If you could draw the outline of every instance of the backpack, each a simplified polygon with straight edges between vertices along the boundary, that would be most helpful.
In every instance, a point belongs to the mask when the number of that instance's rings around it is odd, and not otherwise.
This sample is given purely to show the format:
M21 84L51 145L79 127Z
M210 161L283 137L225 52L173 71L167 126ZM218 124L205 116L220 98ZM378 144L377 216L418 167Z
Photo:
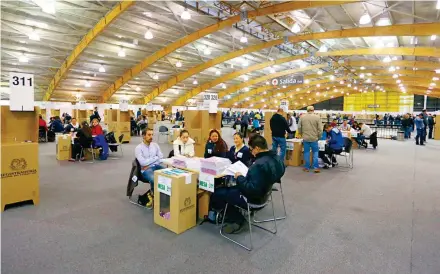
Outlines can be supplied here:
M114 135L114 132L109 132L109 133L105 135L105 139L108 145L109 144L113 144L117 143L116 139ZM117 152L117 146L109 146L111 151L113 152Z
M168 158L171 158L175 156L174 152L174 148L173 150L171 150L168 156ZM179 151L181 151L181 145L179 145Z

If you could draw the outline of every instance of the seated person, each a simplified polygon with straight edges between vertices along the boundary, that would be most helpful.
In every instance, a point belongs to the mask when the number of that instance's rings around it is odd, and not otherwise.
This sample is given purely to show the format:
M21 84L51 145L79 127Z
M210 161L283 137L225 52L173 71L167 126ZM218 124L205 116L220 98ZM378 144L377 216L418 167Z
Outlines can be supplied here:
M163 155L158 144L153 142L153 129L145 129L142 133L143 142L138 145L135 149L135 156L139 163L141 167L141 172L145 180L150 183L150 190L151 191L147 192L148 201L146 205L149 209L152 209L154 204L153 202L154 184L154 171L159 170L165 168L160 165Z
M70 123L65 127L64 132L65 134L73 132L76 132L78 128L78 125L75 117L73 117L70 121Z
M146 127L147 129L148 123L148 122L146 118L146 116L142 116L140 120L138 121L137 125L141 131L145 129Z
M238 161L240 161L247 166L250 166L250 161L252 156L248 147L244 144L244 140L242 135L240 134L242 133L235 133L234 136L234 146L232 146L229 152L228 157L232 163L234 163Z
M179 137L173 142L174 154L175 156L179 155L187 157L194 157L195 155L194 145L195 141L191 138L189 136L189 132L186 130L181 130L180 133Z
M93 141L91 130L87 122L83 121L81 124L81 128L77 130L76 136L74 140L74 142L72 146L72 157L69 161L75 162L79 157L82 148L90 148ZM84 159L84 155L82 155L83 157L79 160L83 161Z
M319 151L319 157L323 160L325 164L323 168L327 170L330 166L335 167L337 164L336 158L333 154L341 154L344 144L342 133L339 129L330 125L326 124L324 128L323 134L321 140L325 140L327 143L325 147L325 151Z
M364 146L366 149L368 146L369 145L365 142L365 138L369 138L371 136L372 132L371 128L367 125L363 123L359 123L360 131L357 136L356 140L360 149L361 146Z
M224 229L224 233L239 233L245 225L246 221L238 209L234 205L247 209L245 198L249 203L256 204L261 204L265 202L266 194L270 192L274 183L279 182L285 171L284 163L280 159L274 151L268 149L267 141L261 136L257 135L250 140L249 145L250 151L256 158L255 162L249 169L246 177L237 172L235 175L237 185L233 187L227 187L217 188L211 197L211 207L218 210L223 210L227 202L229 204L225 219L228 223Z
M47 125L46 121L42 118L42 115L39 115L39 129L43 130L44 128L44 131L48 131Z
M103 131L101 126L99 124L99 120L96 118L95 117L92 121L92 125L91 129L92 133L92 136L103 135Z
M228 148L226 143L221 137L220 133L215 129L214 129L210 131L209 138L205 146L205 149L204 158L209 158L214 156L218 157L227 158Z
M337 127L338 120L337 119L333 119L333 120L330 125L333 127Z
M56 116L52 122L50 126L50 130L55 133L63 133L64 131L64 127L61 121L59 116Z
M353 121L352 126L353 129L357 131L361 130L360 129L360 128L359 124L355 121Z
M350 125L349 125L347 120L345 119L344 119L342 124L340 126L340 130L345 131L350 131L351 129Z

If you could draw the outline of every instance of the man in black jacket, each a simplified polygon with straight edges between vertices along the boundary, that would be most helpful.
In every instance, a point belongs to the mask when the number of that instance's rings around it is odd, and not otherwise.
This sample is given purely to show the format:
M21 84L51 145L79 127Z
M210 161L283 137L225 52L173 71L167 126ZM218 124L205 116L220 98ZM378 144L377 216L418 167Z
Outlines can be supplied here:
M236 186L228 188L217 188L211 198L211 207L220 210L225 208L226 203L228 203L227 215L225 219L228 223L224 230L225 233L239 233L245 225L245 219L234 205L247 209L246 200L253 204L261 204L265 202L266 194L271 191L273 184L280 181L285 171L284 163L279 158L274 151L269 150L266 140L261 135L256 135L249 141L249 147L252 154L256 157L255 161L250 167L246 176L239 173L235 173L236 182Z
M278 113L274 114L270 121L270 126L272 133L272 150L276 153L279 145L280 149L280 155L279 155L282 161L284 162L286 151L286 140L285 136L286 132L293 134L293 133L289 128L288 124L285 118L281 115L283 111L280 107L277 112Z
M429 114L428 118L427 116L427 121L429 130L428 137L429 139L433 139L433 133L434 123L435 125L434 119L432 115L433 114Z

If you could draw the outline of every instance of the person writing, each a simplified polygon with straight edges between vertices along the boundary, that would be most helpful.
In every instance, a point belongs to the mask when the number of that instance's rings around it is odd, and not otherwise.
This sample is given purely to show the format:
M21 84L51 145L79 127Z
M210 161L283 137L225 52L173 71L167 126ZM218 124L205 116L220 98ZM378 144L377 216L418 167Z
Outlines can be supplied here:
M305 165L303 170L307 172L310 170L310 150L312 150L313 156L313 168L315 173L319 173L318 155L319 153L318 141L321 137L322 132L322 128L321 120L319 116L314 114L314 106L307 106L307 113L301 116L298 125L298 132L303 138L304 153L304 157Z
M229 152L228 157L232 163L234 163L238 161L240 161L247 166L250 166L251 154L249 148L244 144L244 140L242 135L239 133L235 133L234 136L234 143L235 145L231 147Z
M228 148L226 143L221 137L220 133L215 129L214 129L210 131L209 138L205 146L205 149L204 158L209 158L214 156L218 157L227 158L227 156Z
M194 147L195 141L191 138L189 136L189 132L186 130L181 130L180 133L179 137L173 142L174 154L176 156L180 155L182 156L189 157L193 157L195 156L195 152Z
M101 125L100 127L99 120L96 118L95 117L92 121L92 126L91 131L92 129L92 135L95 136L99 135L103 135L103 131Z
M278 149L279 146L280 148L280 157L282 161L284 161L286 152L286 140L285 136L286 132L292 134L293 132L291 131L285 118L282 115L283 111L280 107L277 111L270 120L270 126L272 134L272 148L276 153Z
M154 196L153 197L154 189L154 171L159 170L165 168L160 164L163 157L163 155L158 144L153 142L153 130L148 128L141 133L143 140L140 144L136 146L135 151L135 156L140 165L142 175L146 181L150 182L150 192L147 192L148 201L146 205L147 208L152 209Z
M81 124L81 128L78 129L72 147L72 157L69 161L75 162L79 157L80 161L84 161L84 155L80 158L81 150L82 148L86 149L90 148L93 142L93 140L91 130L87 122L83 121Z
M339 129L330 125L324 125L324 129L321 140L325 140L326 142L325 151L319 151L319 157L325 162L324 169L329 169L330 166L335 167L337 164L336 158L333 154L341 154L344 144L342 133Z
M226 214L228 223L224 228L224 233L240 233L245 226L245 219L241 214L239 209L233 205L243 208L247 208L246 201L253 204L261 204L265 202L268 193L271 191L273 184L280 181L285 172L285 167L283 162L276 154L276 152L268 149L267 141L261 135L256 135L249 141L249 148L251 152L256 158L254 164L250 167L246 176L239 173L235 174L237 184L233 187L223 187L217 188L211 197L211 207L219 210L223 210L228 202L229 205Z

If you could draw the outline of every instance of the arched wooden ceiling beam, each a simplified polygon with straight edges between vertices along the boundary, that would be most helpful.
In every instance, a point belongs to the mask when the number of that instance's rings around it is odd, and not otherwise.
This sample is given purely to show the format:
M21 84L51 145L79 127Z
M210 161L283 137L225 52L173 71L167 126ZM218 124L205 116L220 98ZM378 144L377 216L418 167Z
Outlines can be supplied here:
M43 97L43 101L51 100L50 99L54 91L58 86L61 80L64 78L71 67L78 59L80 55L100 33L106 29L112 22L122 14L131 6L135 3L135 1L129 0L124 0L114 6L112 10L107 13L104 17L100 19L96 25L85 35L64 62L60 68L55 74L48 87Z
M379 27L357 28L325 32L323 33L314 33L288 37L289 42L296 43L309 40L332 39L352 37L383 36L426 36L436 34L440 35L440 23L431 23L427 24L399 25ZM159 85L159 87L151 91L148 95L144 97L144 104L148 103L168 89L180 82L186 79L211 67L237 57L284 43L285 39L280 39L262 43L223 55L185 71L171 78L165 82ZM185 94L177 100L181 101ZM108 100L109 97L104 97L103 100ZM321 55L319 52L317 55Z
M242 20L242 15L236 15L227 19L194 32L168 45L142 60L140 63L126 71L126 72L102 93L102 101L106 102L118 89L124 85L134 77L158 60L180 48L205 36L230 26ZM291 1L273 5L269 7L250 11L247 11L247 19L251 19L262 16L296 10L325 6L340 5L349 3L360 2L358 1Z

